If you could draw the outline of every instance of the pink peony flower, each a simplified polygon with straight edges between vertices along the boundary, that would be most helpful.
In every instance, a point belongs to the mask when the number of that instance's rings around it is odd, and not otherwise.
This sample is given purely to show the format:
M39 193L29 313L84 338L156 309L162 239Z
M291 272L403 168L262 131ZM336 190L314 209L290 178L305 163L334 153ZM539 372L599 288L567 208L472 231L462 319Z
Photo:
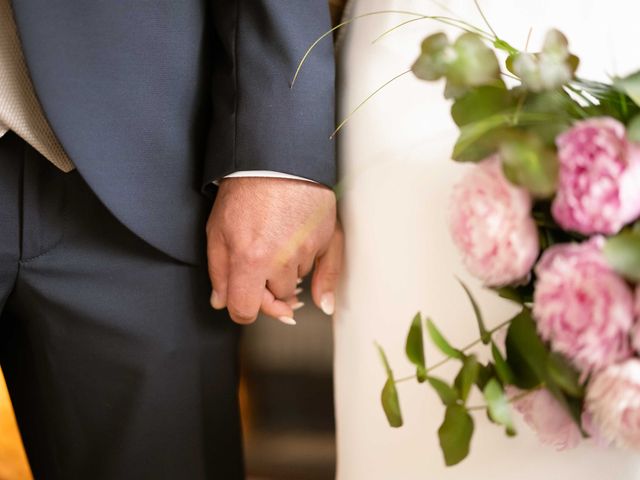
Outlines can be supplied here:
M585 403L585 410L591 417L593 423L600 435L615 445L640 450L640 359L634 358L619 364L612 365L594 375L587 388Z
M640 353L640 285L636 288L635 301L635 310L636 322L632 330L631 335L631 339L632 345L636 353Z
M633 324L633 293L626 283L610 268L601 251L605 240L601 237L595 237L590 241L580 244L558 244L545 251L535 270L538 278L534 295L533 313L537 323L538 331L543 339L550 342L552 349L565 355L586 374L593 370L627 358L632 354L628 337Z
M450 228L454 242L462 253L465 265L472 274L480 279L488 286L502 286L522 280L529 274L538 255L539 249L537 230L531 215L531 197L525 189L514 186L503 175L499 156L492 156L472 168L456 186L452 196Z
M581 416L581 422L583 430L589 437L589 439L597 446L603 448L610 447L612 442L608 438L604 437L598 426L594 422L591 413L584 409Z
M538 389L531 392L511 402L514 408L523 415L524 420L536 433L541 442L553 446L558 450L562 450L574 448L579 444L582 437L581 431L569 414L555 398L545 389ZM506 390L509 399L522 395L522 391L509 385Z
M560 164L558 190L552 206L552 213L559 225L568 230L572 230L588 235L597 233L608 234L617 233L622 227L640 216L640 146L627 141L624 125L612 118L602 117L580 122L557 138L558 156Z

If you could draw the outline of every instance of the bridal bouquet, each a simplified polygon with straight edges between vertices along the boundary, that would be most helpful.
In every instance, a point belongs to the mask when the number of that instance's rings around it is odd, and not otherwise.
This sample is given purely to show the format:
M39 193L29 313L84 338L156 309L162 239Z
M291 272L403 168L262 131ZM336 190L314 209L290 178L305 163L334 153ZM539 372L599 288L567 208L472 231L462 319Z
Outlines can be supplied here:
M433 388L446 408L438 434L446 464L453 465L467 457L474 428L473 411L486 411L490 420L505 429L506 435L515 435L514 411L547 442L559 449L575 447L583 439L640 450L640 73L602 83L577 77L578 58L570 52L567 38L558 30L549 30L539 52L519 51L490 31L450 18L446 22L466 31L454 40L439 32L426 38L411 72L425 81L445 80L444 96L452 101L451 116L461 131L452 153L453 160L473 164L453 192L450 213L450 231L469 271L497 294L522 305L518 315L489 330L478 306L464 284L474 309L479 330L479 340L461 348L451 345L432 320L415 315L406 340L406 355L417 371L414 376L396 379L381 347L381 356L388 376L380 399L390 425L397 428L403 423L396 383L414 379ZM432 365L425 362L423 330L446 358ZM454 380L434 376L434 370L452 360L461 366ZM470 405L470 393L476 388L484 400L481 405ZM482 362L473 350L484 345L491 361Z

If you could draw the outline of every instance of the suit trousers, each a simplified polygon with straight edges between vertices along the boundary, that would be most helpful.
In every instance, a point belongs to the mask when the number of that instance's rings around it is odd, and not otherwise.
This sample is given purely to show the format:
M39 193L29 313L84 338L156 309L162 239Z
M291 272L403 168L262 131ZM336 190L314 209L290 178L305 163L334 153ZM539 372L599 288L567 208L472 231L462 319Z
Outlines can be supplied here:
M35 479L190 479L242 479L243 475L240 425L237 397L237 350L238 330L225 313L213 311L209 305L210 288L204 260L201 266L183 264L154 249L123 226L101 203L77 172L63 174L11 131L0 139L0 360Z

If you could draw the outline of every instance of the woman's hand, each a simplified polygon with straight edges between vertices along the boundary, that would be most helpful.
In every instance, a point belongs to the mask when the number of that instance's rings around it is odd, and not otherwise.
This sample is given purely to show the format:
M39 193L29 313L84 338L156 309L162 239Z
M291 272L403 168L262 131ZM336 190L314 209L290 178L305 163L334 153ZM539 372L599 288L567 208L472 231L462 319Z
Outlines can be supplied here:
M312 297L316 305L327 315L333 315L335 308L335 292L337 288L342 270L343 264L344 242L344 235L340 223L336 221L336 226L333 235L325 252L316 258L316 263L312 281Z

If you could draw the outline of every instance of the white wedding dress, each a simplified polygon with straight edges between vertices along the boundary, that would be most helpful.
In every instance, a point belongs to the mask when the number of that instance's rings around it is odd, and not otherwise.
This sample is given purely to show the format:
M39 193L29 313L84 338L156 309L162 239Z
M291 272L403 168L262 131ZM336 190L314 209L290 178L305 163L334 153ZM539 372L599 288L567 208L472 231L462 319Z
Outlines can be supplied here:
M338 445L338 480L640 480L640 456L629 452L601 449L586 443L575 450L560 452L539 443L529 428L518 419L518 437L510 439L481 412L474 414L476 429L469 457L455 468L445 468L436 433L443 416L443 407L428 386L410 382L398 385L405 426L397 430L388 426L378 400L385 375L374 346L376 341L385 347L397 378L414 372L404 355L404 341L412 316L419 310L433 319L454 345L461 346L478 337L472 310L454 276L460 276L472 286L489 324L496 325L514 313L514 306L482 290L465 272L447 232L447 212L451 186L465 169L448 159L457 132L449 117L449 103L442 98L443 84L424 83L407 74L383 90L356 113L338 137L345 193L341 211L347 238L346 270L335 319L335 375ZM624 74L640 66L638 43L640 4L637 0L480 0L486 15L499 36L522 49L531 26L530 50L538 48L547 29L555 26L567 34L573 51L582 58L581 76L606 80L607 75ZM357 21L341 38L339 92L342 117L384 82L409 68L418 53L421 38L440 29L456 35L456 31L427 19L409 24L372 45L378 34L410 17L395 14L374 16ZM428 0L357 0L350 5L350 16L378 10L405 10L448 15L445 10ZM471 0L443 0L439 3L479 26L484 26ZM442 357L431 345L427 345L427 362L432 364ZM444 368L437 375L451 378L452 371Z

